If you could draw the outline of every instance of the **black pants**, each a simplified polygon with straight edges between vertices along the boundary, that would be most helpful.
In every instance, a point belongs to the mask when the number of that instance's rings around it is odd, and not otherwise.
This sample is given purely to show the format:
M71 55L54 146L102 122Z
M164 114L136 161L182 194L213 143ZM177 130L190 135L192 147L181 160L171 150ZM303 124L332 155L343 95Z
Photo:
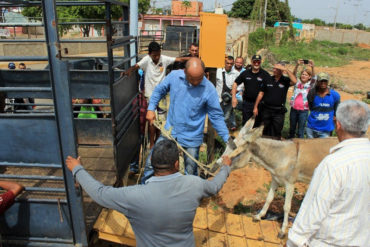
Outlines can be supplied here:
M263 135L274 137L276 137L276 139L280 139L281 138L281 134L284 124L284 119L285 113L283 109L279 110L280 109L271 109L264 107L262 115L262 121L264 125Z
M247 101L243 101L243 119L242 123L243 127L244 125L253 115L253 110L255 102ZM259 113L256 118L253 128L259 127L261 125L262 119L262 111L261 107L257 107L259 108Z

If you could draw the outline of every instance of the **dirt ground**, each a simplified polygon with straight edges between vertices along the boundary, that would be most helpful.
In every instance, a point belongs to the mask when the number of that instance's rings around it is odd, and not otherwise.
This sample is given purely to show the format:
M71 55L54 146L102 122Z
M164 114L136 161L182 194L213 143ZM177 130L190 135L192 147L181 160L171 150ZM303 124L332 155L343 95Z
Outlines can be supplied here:
M269 172L263 168L255 164L251 164L241 169L233 171L217 197L212 199L210 203L214 203L228 211L233 211L233 208L240 203L246 206L251 206L253 212L261 209L265 200L271 179ZM317 72L325 71L329 73L336 81L341 80L350 92L362 92L360 95L359 93L353 94L338 90L341 96L341 101L352 99L360 100L364 98L367 91L370 91L370 61L354 61L349 64L341 67L327 68L317 68ZM282 197L283 193L278 193L278 198L274 200L269 209L275 212L282 212L284 202ZM294 198L298 200L302 200L304 194L307 189L308 185L303 183L295 183L296 190ZM292 207L293 214L298 211L300 205L293 202ZM292 90L288 91L288 99L293 91Z
M365 93L370 90L370 61L352 61L350 64L339 67L335 67L327 68L320 67L316 68L317 73L322 71L328 73L331 77L331 81L344 91L348 92L361 93Z

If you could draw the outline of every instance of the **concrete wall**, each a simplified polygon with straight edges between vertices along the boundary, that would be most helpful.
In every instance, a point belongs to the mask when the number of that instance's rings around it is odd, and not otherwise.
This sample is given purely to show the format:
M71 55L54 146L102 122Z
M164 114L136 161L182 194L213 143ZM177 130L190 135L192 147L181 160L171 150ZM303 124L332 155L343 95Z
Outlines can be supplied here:
M47 56L46 43L29 43L0 43L0 56ZM95 53L106 52L106 43L67 43L62 45L62 55L66 55L64 47L68 49L68 55L73 55L91 53Z
M316 25L315 34L315 39L318 40L323 41L321 40L326 40L339 43L364 43L368 45L370 45L370 32L363 31L359 30L352 30L336 29L336 30L326 27L317 27Z
M250 21L237 18L228 18L228 22L226 38L226 54L234 56L234 57L241 56L244 58L247 58L248 41L249 33L255 31L260 25L254 23Z

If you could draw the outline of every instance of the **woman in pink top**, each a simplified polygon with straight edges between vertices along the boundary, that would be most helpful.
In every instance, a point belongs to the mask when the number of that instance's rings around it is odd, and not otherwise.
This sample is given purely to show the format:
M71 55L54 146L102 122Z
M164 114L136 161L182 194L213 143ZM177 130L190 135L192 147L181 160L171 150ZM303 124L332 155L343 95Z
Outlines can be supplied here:
M309 111L308 103L307 99L307 95L310 89L314 84L316 80L314 73L314 64L312 60L308 60L307 67L303 69L299 78L295 86L294 87L294 91L292 95L290 103L291 107L290 116L290 125L289 138L294 138L296 135L297 124L298 128L297 134L298 138L304 138L304 131ZM293 73L296 75L299 66L304 65L306 60L302 59L298 60Z

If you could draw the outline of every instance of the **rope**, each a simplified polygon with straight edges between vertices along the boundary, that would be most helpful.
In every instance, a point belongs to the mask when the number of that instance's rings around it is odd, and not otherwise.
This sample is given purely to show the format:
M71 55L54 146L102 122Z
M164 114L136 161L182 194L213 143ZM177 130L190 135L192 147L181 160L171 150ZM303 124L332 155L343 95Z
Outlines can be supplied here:
M164 124L161 122L157 120L155 120L153 124L155 127L161 130L161 134L167 138L175 142L179 149L187 155L191 160L195 162L200 169L204 171L205 175L208 175L215 176L215 173L209 171L208 167L197 160L191 155L178 143L176 139L172 137L171 132L172 128L168 131L164 128Z

